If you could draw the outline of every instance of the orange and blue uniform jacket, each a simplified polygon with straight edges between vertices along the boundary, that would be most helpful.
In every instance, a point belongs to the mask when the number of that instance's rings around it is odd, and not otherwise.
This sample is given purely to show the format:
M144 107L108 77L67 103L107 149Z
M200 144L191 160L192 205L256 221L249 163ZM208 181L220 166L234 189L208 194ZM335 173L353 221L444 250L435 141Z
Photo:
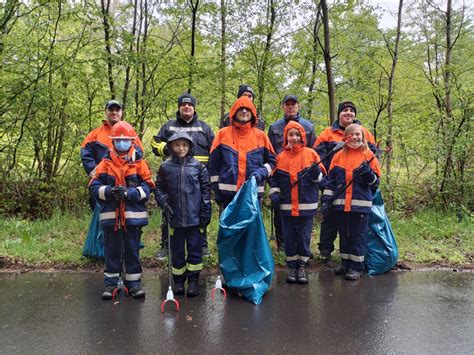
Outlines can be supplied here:
M103 125L96 128L89 133L84 140L81 145L80 153L83 166L87 174L92 177L94 174L96 166L100 163L102 159L113 146L112 141L110 137L112 128L107 120L103 120ZM134 142L135 148L139 148L143 154L144 150L141 140L137 137Z
M333 210L337 211L367 213L371 213L374 187L378 186L381 171L379 163L373 152L368 149L364 151L359 148L355 149L351 148L346 145L344 149L335 154L332 160L322 198L322 203L332 203ZM376 175L374 180L368 183L364 181L360 175L361 164L365 161L370 161L370 168ZM344 187L348 185L352 179L353 181L343 193Z
M313 149L306 147L306 135L305 130L302 125L294 121L289 121L284 130L284 147L282 152L277 156L276 167L269 181L270 185L270 196L274 199L273 194L279 194L281 216L312 216L316 214L318 206L318 195L319 191L318 184L322 177L322 172L326 172L324 167L320 168L322 165L312 165L321 161L318 155ZM302 143L291 147L288 146L287 136L288 130L295 128L300 132ZM310 174L309 168L313 169Z
M324 129L322 133L318 137L315 142L313 147L319 155L321 157L325 157L337 144L343 140L344 134L344 129L339 125L339 121L337 119L331 126ZM375 140L372 134L363 126L364 133L370 150L375 154L379 155L379 150L375 144ZM328 171L334 154L330 154L327 158L324 159L323 164ZM361 125L361 122L357 120L354 120L353 123Z
M275 154L268 137L262 130L256 128L257 120L257 112L250 99L242 95L234 104L230 112L231 125L223 128L218 131L212 145L209 166L209 171L211 186L215 194L217 202L226 201L230 201L250 175L258 170L266 169L266 176L270 175L275 165ZM233 120L237 111L244 107L250 109L253 117L252 122L243 125ZM263 197L265 180L259 181L258 192L258 196Z
M154 183L151 179L151 173L146 161L142 159L141 153L132 146L129 151L126 157L120 157L114 149L110 149L106 155L97 167L94 176L89 185L89 189L94 196L100 203L100 222L101 226L114 226L117 231L119 226L126 228L127 225L135 226L143 226L148 224L148 214L146 204L150 197L150 193L155 187ZM127 186L127 197L123 200L117 201L111 193L112 186Z

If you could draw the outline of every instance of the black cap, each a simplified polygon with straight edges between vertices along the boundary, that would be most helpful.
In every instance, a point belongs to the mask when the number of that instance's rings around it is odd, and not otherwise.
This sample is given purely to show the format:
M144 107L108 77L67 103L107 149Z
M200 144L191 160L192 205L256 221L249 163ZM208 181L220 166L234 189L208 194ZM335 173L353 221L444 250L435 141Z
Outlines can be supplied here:
M238 98L240 98L244 92L250 92L254 98L255 96L253 89L250 86L246 85L240 85L238 90L237 97Z
M349 101L344 101L339 104L337 113L337 117L339 117L339 115L345 108L350 107L354 110L355 115L357 114L357 110L355 105L353 102Z
M106 109L113 107L111 106L116 106L120 109L124 108L123 107L121 103L119 101L115 100L111 100L107 101L107 102L105 106Z
M293 100L297 103L299 103L297 96L295 95L289 94L291 95L286 95L283 100L282 103L283 104L287 102L289 100Z
M178 110L180 106L185 103L190 103L194 108L196 105L196 99L190 94L186 93L179 96L178 101Z

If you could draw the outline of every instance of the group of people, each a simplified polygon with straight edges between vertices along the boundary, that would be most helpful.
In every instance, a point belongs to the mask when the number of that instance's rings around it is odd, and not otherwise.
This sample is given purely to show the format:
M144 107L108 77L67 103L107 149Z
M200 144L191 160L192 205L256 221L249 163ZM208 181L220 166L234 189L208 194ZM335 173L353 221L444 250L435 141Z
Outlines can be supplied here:
M334 248L334 241L339 231L341 263L334 271L349 280L359 280L364 270L365 240L373 194L377 188L381 172L377 158L374 137L356 119L356 106L350 101L342 102L338 108L338 119L317 138L312 123L299 116L299 101L296 95L286 95L282 101L283 117L270 125L267 135L264 122L253 103L254 93L249 85L240 85L237 99L221 121L221 127L215 136L208 124L198 118L195 99L190 93L179 96L176 118L165 123L153 138L152 149L154 154L163 158L154 182L144 158L143 146L132 126L121 120L123 106L117 100L107 102L105 112L107 119L87 136L81 147L81 156L85 170L90 176L91 207L100 208L100 221L105 237L105 288L102 299L112 299L116 293L123 262L125 266L124 282L133 298L144 298L145 292L141 286L141 267L139 257L141 229L148 221L146 204L152 192L163 213L162 236L162 247L157 256L161 258L165 256L170 242L174 294L199 295L199 274L203 267L203 255L208 254L206 229L211 219L211 195L221 210L226 207L246 180L255 178L258 188L258 199L262 203L266 182L270 185L269 191L278 248L285 251L288 270L286 282L304 284L309 281L304 268L311 255L310 243L314 217L318 210L319 192L323 190L320 210L323 215L319 247L321 257L328 261Z

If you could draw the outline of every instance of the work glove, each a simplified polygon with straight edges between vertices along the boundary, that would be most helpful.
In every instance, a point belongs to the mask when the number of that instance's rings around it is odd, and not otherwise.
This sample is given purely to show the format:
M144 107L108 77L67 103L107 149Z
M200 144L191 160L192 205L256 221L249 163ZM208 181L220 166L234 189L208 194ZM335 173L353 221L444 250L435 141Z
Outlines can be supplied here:
M321 215L322 213L323 217L327 217L329 214L331 210L331 205L330 207L329 203L322 203L321 208L320 206Z
M170 223L172 219L174 213L172 207L167 203L165 203L162 208L166 219L168 223Z
M125 186L121 185L117 186L115 186L111 188L111 193L116 200L118 201L126 199L127 195L127 189Z
M253 175L256 179L256 182L259 184L263 182L268 175L268 170L264 167L260 168L259 168L252 173L249 177L249 180Z
M310 176L312 181L316 181L318 180L321 173L321 168L320 170L319 164L314 164L309 168L308 173Z
M364 161L361 165L359 170L359 174L361 178L365 183L369 185L374 183L376 180L376 176L375 174L370 167L368 163L369 162Z
M280 203L280 194L277 192L276 192L271 195L270 196L271 202L271 206L273 210L275 210L279 209Z

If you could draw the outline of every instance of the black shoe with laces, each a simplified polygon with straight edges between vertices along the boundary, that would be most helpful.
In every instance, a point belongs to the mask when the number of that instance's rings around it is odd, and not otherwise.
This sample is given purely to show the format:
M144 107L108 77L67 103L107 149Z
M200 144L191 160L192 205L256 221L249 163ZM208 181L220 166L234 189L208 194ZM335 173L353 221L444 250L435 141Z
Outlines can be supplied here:
M146 297L145 296L145 291L140 287L142 286L136 286L130 289L130 294L133 298L137 299Z
M305 272L305 267L303 266L299 266L296 272L297 282L299 284L306 284L308 283L308 279Z
M288 271L287 275L286 282L292 284L296 283L297 279L296 278L296 269L294 268L289 268Z
M360 279L362 273L351 269L349 269L345 275L345 278L346 280L355 281Z

